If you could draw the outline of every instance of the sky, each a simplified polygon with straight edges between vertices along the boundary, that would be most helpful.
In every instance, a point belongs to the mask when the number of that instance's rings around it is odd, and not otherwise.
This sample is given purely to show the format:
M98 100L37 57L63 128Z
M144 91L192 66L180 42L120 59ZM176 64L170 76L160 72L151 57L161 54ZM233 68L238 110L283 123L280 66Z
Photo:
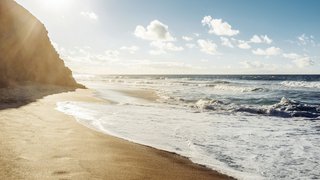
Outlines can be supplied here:
M314 0L200 0L47 0L15 0L38 18L47 28L51 41L65 63L76 73L101 74L320 74L320 1Z

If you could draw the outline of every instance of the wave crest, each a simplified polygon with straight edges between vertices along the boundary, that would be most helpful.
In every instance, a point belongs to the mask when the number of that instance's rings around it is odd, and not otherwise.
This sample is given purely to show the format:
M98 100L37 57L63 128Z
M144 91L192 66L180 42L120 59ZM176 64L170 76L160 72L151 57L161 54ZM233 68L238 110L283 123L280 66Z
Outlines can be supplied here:
M260 114L272 116L282 117L286 118L295 117L316 118L320 116L320 106L318 105L313 105L307 104L292 100L283 97L280 102L268 107L253 108L251 107L242 107L237 110L239 112L246 112L256 114Z
M196 107L200 109L209 110L215 110L216 108L222 106L220 105L224 105L224 103L222 101L210 99L202 99L198 100L195 104L195 108Z
M297 117L312 118L316 118L320 117L320 105L315 105L307 104L292 100L283 97L280 102L270 106L256 106L242 105L238 105L231 103L225 103L221 101L212 99L201 99L196 102L195 105L191 106L197 108L202 111L206 111L229 112L238 112L254 114L260 115L271 116L286 118Z
M303 88L320 88L320 82L316 82L300 81L284 81L280 83L282 85L288 87Z

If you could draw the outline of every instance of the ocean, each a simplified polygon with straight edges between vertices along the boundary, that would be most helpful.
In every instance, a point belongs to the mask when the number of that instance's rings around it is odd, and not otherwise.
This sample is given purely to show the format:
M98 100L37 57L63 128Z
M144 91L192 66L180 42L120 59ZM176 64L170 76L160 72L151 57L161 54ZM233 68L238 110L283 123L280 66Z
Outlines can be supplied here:
M240 179L320 179L320 75L120 75L80 75L76 75L77 80L96 92L96 96L109 100L113 103L59 102L57 109L67 114L75 116L78 121L83 124L102 132L126 139L131 141L176 153L189 158L194 162ZM124 93L124 90L137 91L141 90L154 91L159 97L156 101L151 101Z

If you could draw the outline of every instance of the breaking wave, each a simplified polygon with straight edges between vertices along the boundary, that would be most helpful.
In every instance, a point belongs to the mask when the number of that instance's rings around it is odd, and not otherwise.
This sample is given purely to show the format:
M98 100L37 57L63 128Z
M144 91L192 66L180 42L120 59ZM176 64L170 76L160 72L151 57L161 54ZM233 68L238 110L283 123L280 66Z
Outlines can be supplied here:
M280 83L282 85L288 87L303 88L320 88L320 82L316 81L317 82L300 81L284 81Z
M316 118L320 117L320 105L305 104L301 102L290 100L284 97L283 97L280 102L270 106L264 106L266 105L260 106L238 105L231 103L224 103L223 101L211 99L201 99L194 103L196 104L189 106L198 109L202 111L206 111L229 112L240 112L254 114L281 117L286 118L297 117L312 118Z

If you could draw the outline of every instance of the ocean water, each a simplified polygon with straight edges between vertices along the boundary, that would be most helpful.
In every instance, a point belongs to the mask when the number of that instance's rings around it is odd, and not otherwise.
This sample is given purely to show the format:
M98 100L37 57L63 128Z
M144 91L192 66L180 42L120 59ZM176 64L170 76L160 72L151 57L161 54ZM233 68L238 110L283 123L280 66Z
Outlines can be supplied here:
M96 90L96 95L112 101L112 104L101 104L77 102L58 102L57 109L68 114L75 116L79 122L103 132L135 142L151 146L183 155L198 163L240 179L320 179L320 75L229 75L172 75L110 76L77 75L76 78L90 88ZM159 97L156 101L148 101L141 98L131 97L120 90L140 90L143 89L156 91Z

